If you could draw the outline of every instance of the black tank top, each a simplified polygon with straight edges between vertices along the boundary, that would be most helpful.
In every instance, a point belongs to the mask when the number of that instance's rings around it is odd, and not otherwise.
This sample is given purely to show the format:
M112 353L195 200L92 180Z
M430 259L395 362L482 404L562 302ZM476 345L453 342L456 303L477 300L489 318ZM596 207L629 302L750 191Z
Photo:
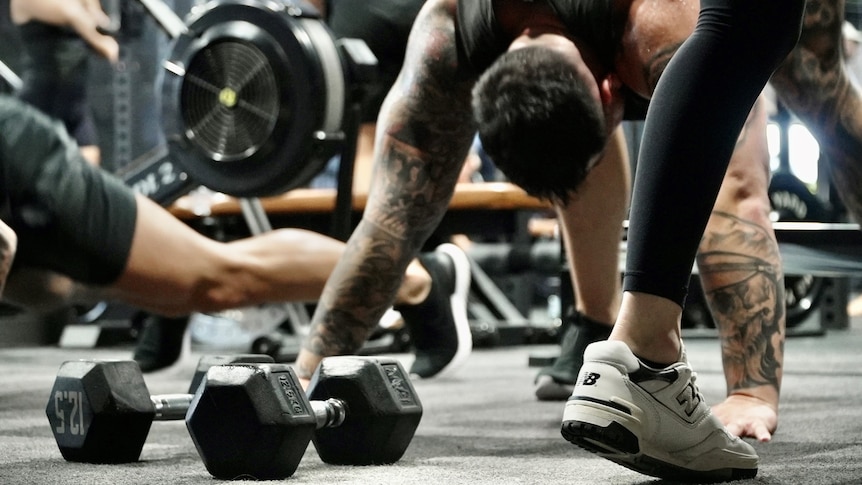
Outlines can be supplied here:
M575 33L587 42L597 53L601 61L610 69L613 65L614 57L621 38L621 26L625 18L619 15L615 17L612 7L612 0L545 0L554 10L570 32ZM458 0L458 22L459 46L475 75L483 72L496 58L507 50L511 40L505 37L497 21L493 7L494 0ZM502 1L532 1L530 0L497 0Z
M496 18L493 6L494 0L459 0L457 15L458 22L457 43L460 57L467 63L461 63L462 74L469 76L477 76L490 66L496 58L505 53L512 41L503 32ZM609 69L614 68L614 60L620 44L625 17L625 12L613 12L613 0L545 0L551 6L570 32L575 33L592 47L603 64ZM646 111L647 101L626 89L626 107L625 120L643 119ZM531 0L495 0L500 1L533 1Z

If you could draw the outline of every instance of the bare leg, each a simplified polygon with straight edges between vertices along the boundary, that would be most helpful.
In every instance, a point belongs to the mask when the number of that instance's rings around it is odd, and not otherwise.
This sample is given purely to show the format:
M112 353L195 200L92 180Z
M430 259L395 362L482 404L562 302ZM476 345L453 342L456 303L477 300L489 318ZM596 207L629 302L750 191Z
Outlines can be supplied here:
M618 128L612 136L600 162L589 174L577 192L565 206L557 205L556 211L562 234L574 292L577 316L565 330L560 341L560 355L553 365L540 369L535 382L535 395L540 400L565 400L570 396L583 360L584 349L591 343L607 338L617 314L620 303L619 245L622 235L622 223L626 214L630 184L629 161L622 129Z
M862 142L862 101L858 87L853 85L848 78L841 56L841 29L844 18L845 0L809 0L807 4L802 35L798 44L775 74L771 81L780 100L798 117L802 120L817 140L829 163L832 179L838 193L851 215L858 221L862 220Z
M626 215L630 185L629 162L621 129L617 129L611 139L601 162L592 171L577 194L567 206L557 208L574 288L576 305L579 312L596 321L611 324L615 321L620 301L619 246L622 235L622 223Z
M776 64L785 57L795 42L804 3L800 0L745 2L713 0L702 5L696 29L669 63L657 85L647 116L632 204L623 299L619 316L609 340L588 347L580 379L565 407L561 432L566 439L630 468L662 478L715 481L756 476L758 463L757 453L748 443L729 435L721 422L710 412L695 383L695 376L682 351L680 320L687 280L735 144L746 118Z
M733 434L768 441L777 427L778 403L782 373L785 314L783 279L779 251L769 217L770 207L767 192L769 176L769 157L766 142L766 111L761 101L754 108L739 139L699 250L698 261L702 282L713 317L720 331L723 360L728 396L724 402L713 407L713 411Z

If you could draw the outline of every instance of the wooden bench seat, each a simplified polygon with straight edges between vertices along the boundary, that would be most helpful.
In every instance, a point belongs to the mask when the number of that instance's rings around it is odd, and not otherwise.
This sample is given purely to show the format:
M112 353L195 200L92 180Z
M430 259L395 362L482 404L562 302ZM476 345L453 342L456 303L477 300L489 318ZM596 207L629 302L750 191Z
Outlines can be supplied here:
M548 203L527 195L523 190L513 184L500 182L491 183L459 184L450 203L450 210L539 210L551 208ZM260 200L267 214L303 214L332 212L336 205L336 189L295 189L282 195L262 198ZM235 198L221 194L215 194L211 203L209 215L216 216L239 215L241 211L239 201ZM183 220L193 219L200 216L193 211L193 201L191 197L186 196L177 200L170 208L171 213ZM353 211L361 211L365 206L367 199L367 193L353 194Z

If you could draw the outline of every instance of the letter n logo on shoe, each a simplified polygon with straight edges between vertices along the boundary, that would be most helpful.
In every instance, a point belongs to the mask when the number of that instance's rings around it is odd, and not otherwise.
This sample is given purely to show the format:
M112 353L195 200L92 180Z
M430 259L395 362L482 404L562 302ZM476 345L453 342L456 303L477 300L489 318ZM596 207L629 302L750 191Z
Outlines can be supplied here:
M701 397L697 389L692 382L689 382L676 398L677 402L682 406L685 413L689 418L694 413L701 401Z
M601 377L600 374L588 372L584 374L581 384L585 386L589 386L596 385L597 381Z

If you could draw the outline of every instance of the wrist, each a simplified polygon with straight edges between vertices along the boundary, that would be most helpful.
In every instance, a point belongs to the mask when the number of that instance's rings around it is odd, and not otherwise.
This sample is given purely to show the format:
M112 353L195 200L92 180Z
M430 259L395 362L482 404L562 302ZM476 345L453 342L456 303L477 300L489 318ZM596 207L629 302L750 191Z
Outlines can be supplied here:
M728 393L729 398L734 397L759 401L764 405L768 406L777 412L778 408L780 394L777 388L771 385L761 385L752 387L731 389Z

